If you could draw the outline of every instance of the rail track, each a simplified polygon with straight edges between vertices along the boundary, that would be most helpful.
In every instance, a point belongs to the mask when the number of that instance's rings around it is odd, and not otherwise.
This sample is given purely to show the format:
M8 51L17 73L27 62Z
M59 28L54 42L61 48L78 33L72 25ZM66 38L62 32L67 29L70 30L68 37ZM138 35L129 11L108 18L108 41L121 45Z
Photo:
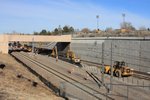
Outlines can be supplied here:
M16 53L11 55L15 56L14 57L18 59L22 62L24 62L18 57L22 57L28 61L36 65L36 66L41 68L49 73L50 73L61 79L70 84L74 86L84 92L97 100L101 100L105 98L110 99L108 100L113 100L115 99L101 92L97 89L95 89L91 87L90 86L80 82L81 81L78 81L75 79L65 74L64 73L57 70L53 68L46 65L47 64L41 63L41 62L34 59L22 53ZM100 96L94 95L92 94L94 93L98 93L99 95ZM77 83L79 84L76 84Z
M134 72L133 77L135 77L141 79L147 80L150 81L150 74L138 71L132 71Z
M150 74L147 73L134 70L133 71L133 75L132 76L139 79L142 79L150 81ZM85 64L92 66L90 65L94 66L99 67L97 66L102 66L102 64L100 63L90 62L92 61L80 60L84 63L87 63Z

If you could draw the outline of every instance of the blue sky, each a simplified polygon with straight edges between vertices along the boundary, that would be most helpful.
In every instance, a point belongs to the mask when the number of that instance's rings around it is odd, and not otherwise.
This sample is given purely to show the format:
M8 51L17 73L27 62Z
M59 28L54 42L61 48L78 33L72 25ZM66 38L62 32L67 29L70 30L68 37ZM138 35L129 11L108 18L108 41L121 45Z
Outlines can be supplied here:
M137 28L142 27L140 26L150 27L150 14L149 12L150 8L149 3L150 5L150 0L0 0L0 33L4 33L16 31L16 32L27 33L33 33L34 31L38 31L38 32L44 29L52 31L52 30L60 25L62 26L67 25L73 26L73 27L77 29L81 29L87 27L92 30L97 28L96 19L96 15L100 15L99 22L99 27L100 29L104 29L108 27L116 28L120 28L120 24L122 21L122 13L126 13L126 21L130 22Z

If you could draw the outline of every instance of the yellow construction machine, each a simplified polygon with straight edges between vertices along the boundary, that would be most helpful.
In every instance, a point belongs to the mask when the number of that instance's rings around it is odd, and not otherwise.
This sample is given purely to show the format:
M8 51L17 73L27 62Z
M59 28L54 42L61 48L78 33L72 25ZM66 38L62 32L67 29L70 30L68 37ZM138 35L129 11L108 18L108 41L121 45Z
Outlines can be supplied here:
M29 46L25 44L23 47L24 51L31 52L32 50L32 46Z
M76 64L80 64L80 58L76 56L74 52L70 50L67 50L64 54L64 52L59 53L61 52L57 53L57 49L55 48L53 48L51 54L52 57L57 57L58 56L63 57L68 60L71 61L71 62Z
M80 64L80 58L76 56L74 52L69 50L68 50L66 54L67 55L67 59L68 59L72 62L78 64Z
M127 76L131 76L133 73L130 67L126 66L126 63L123 61L115 61L113 67L112 71L113 69L113 75L115 75L117 77ZM104 67L104 73L111 74L111 66L107 65Z

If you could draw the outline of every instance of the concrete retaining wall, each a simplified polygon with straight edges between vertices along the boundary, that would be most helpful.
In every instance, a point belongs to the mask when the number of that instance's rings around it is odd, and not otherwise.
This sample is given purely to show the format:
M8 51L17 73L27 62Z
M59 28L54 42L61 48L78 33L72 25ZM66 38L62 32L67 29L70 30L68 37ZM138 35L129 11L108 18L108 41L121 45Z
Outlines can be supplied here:
M104 43L104 63L107 64L111 64L111 53L112 55L112 61L125 61L128 65L129 66L136 70L139 70L145 72L150 72L150 41L149 37L137 37L139 38L133 37L129 37L119 38L121 37L115 38L106 38L102 37L104 38L76 38L72 39L71 48L74 51L81 57L81 59L90 61L94 62L101 63L102 53L102 43ZM111 47L112 44L112 49Z

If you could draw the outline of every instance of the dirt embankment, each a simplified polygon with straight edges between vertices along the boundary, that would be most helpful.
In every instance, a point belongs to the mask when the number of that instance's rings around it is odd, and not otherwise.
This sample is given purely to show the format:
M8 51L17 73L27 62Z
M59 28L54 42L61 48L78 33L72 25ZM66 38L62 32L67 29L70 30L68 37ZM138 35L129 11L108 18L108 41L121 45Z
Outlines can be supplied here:
M24 66L19 63L13 58L9 55L0 54L0 64L5 64L5 66L2 70L2 68L0 68L0 100L63 100L63 98L59 97L58 97L51 91L35 76L27 70Z

